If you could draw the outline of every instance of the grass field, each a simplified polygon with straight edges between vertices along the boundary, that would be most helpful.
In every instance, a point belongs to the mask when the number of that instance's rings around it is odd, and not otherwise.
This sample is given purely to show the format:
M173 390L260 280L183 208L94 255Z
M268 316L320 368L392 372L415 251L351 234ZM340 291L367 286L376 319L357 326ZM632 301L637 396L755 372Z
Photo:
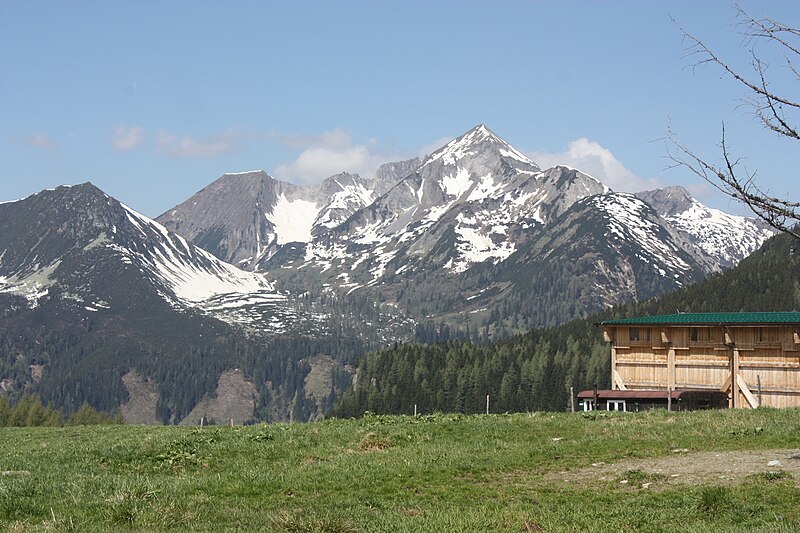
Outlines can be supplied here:
M384 531L800 531L800 493L795 472L800 471L800 459L791 458L790 451L800 452L800 410L762 410L752 411L616 414L523 414L476 416L436 415L413 417L368 416L359 420L334 420L310 424L207 428L125 426L0 429L0 528L11 531L46 530L60 531L159 530L169 529L363 532ZM749 470L725 476L726 463L750 454L756 457ZM697 464L695 475L671 474L663 459L682 466ZM782 466L769 466L759 452L779 454Z

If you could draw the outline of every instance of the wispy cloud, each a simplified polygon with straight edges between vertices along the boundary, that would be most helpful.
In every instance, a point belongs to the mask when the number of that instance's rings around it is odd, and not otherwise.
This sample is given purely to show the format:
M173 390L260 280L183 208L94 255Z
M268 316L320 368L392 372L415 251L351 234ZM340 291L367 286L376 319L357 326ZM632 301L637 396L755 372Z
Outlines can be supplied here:
M204 138L196 138L189 136L177 136L161 131L156 136L156 145L158 150L172 157L187 158L196 158L213 157L233 152L239 147L240 141L236 134L231 131L215 136Z
M29 137L25 139L25 142L31 146L43 149L52 151L58 148L58 144L52 139L47 135L43 133L39 133Z
M112 146L117 150L124 151L131 150L141 145L144 141L144 129L137 126L130 127L120 126L115 129L114 137L112 139Z
M570 142L565 151L556 153L536 152L527 154L543 169L558 165L563 165L575 168L593 176L612 189L621 192L633 192L660 187L661 185L658 181L651 179L645 179L637 175L617 159L612 152L595 141L590 140L584 137Z
M304 149L294 161L277 166L272 173L278 178L299 183L314 183L341 172L357 173L363 176L372 176L377 168L384 162L406 158L392 151L379 148L375 142L365 143L355 143L350 133L337 129L315 135L304 135L272 133L268 136L269 140L295 148Z

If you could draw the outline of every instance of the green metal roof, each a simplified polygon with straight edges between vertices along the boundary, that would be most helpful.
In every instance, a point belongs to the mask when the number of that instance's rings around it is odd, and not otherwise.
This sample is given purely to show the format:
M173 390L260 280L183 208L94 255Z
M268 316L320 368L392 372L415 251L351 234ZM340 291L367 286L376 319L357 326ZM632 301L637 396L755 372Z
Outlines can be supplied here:
M734 325L793 324L800 324L800 312L793 311L791 312L754 312L732 313L682 313L618 319L601 321L596 324L600 325L669 325L673 324L696 325Z

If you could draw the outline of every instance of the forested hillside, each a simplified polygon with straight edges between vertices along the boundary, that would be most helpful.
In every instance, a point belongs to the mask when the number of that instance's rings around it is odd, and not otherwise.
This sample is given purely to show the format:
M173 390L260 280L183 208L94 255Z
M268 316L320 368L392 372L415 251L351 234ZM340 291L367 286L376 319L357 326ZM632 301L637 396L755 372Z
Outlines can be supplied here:
M301 337L276 338L267 344L246 338L222 322L193 313L172 313L164 302L150 302L150 306L128 307L127 314L97 313L44 305L29 310L19 296L0 294L0 308L6 309L0 318L0 375L0 386L13 402L24 390L39 395L43 404L54 404L68 416L87 402L96 409L110 413L132 400L122 377L133 368L159 394L154 416L162 423L176 423L187 416L201 398L215 395L219 374L229 369L240 368L246 378L258 384L253 419L268 421L288 419L306 420L315 415L318 408L330 409L335 393L347 384L347 376L338 367L334 373L330 398L321 399L321 407L305 395L304 381L310 370L309 358L319 353L364 353L361 341L355 338L329 336L313 340ZM35 382L26 385L31 373ZM351 361L342 355L344 364Z
M609 318L681 312L742 311L782 311L800 309L800 242L787 235L779 235L766 242L764 246L731 270L660 298L621 306L587 319L574 321L554 328L538 330L497 343L481 345L458 341L452 341L431 345L397 345L390 349L368 354L359 364L352 388L343 395L330 414L340 417L359 416L366 411L377 413L411 413L415 404L420 412L440 411L472 413L484 411L487 393L492 411L561 410L568 407L570 385L577 391L597 385L600 389L609 387L610 352L594 322Z

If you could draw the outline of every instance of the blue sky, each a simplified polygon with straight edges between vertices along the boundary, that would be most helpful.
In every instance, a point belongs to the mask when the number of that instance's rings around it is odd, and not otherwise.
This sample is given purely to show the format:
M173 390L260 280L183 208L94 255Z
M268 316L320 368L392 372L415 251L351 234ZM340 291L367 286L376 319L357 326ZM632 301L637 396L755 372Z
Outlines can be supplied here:
M686 185L705 203L731 211L743 212L684 169L670 169L663 138L670 127L688 146L716 161L723 120L731 148L770 192L797 198L794 172L800 162L797 147L763 130L740 104L746 93L710 65L692 69L692 59L683 56L686 43L670 15L739 68L748 69L748 44L737 31L734 7L730 2L429 1L49 2L7 0L0 3L0 201L21 198L45 188L89 181L148 216L157 216L227 172L262 169L281 179L306 184L341 171L369 173L380 163L424 154L481 122L541 164L567 163L589 172L617 190L636 190L674 184ZM800 11L794 1L740 2L755 17L767 16L796 25ZM786 80L784 66L777 61L770 67L778 82Z

